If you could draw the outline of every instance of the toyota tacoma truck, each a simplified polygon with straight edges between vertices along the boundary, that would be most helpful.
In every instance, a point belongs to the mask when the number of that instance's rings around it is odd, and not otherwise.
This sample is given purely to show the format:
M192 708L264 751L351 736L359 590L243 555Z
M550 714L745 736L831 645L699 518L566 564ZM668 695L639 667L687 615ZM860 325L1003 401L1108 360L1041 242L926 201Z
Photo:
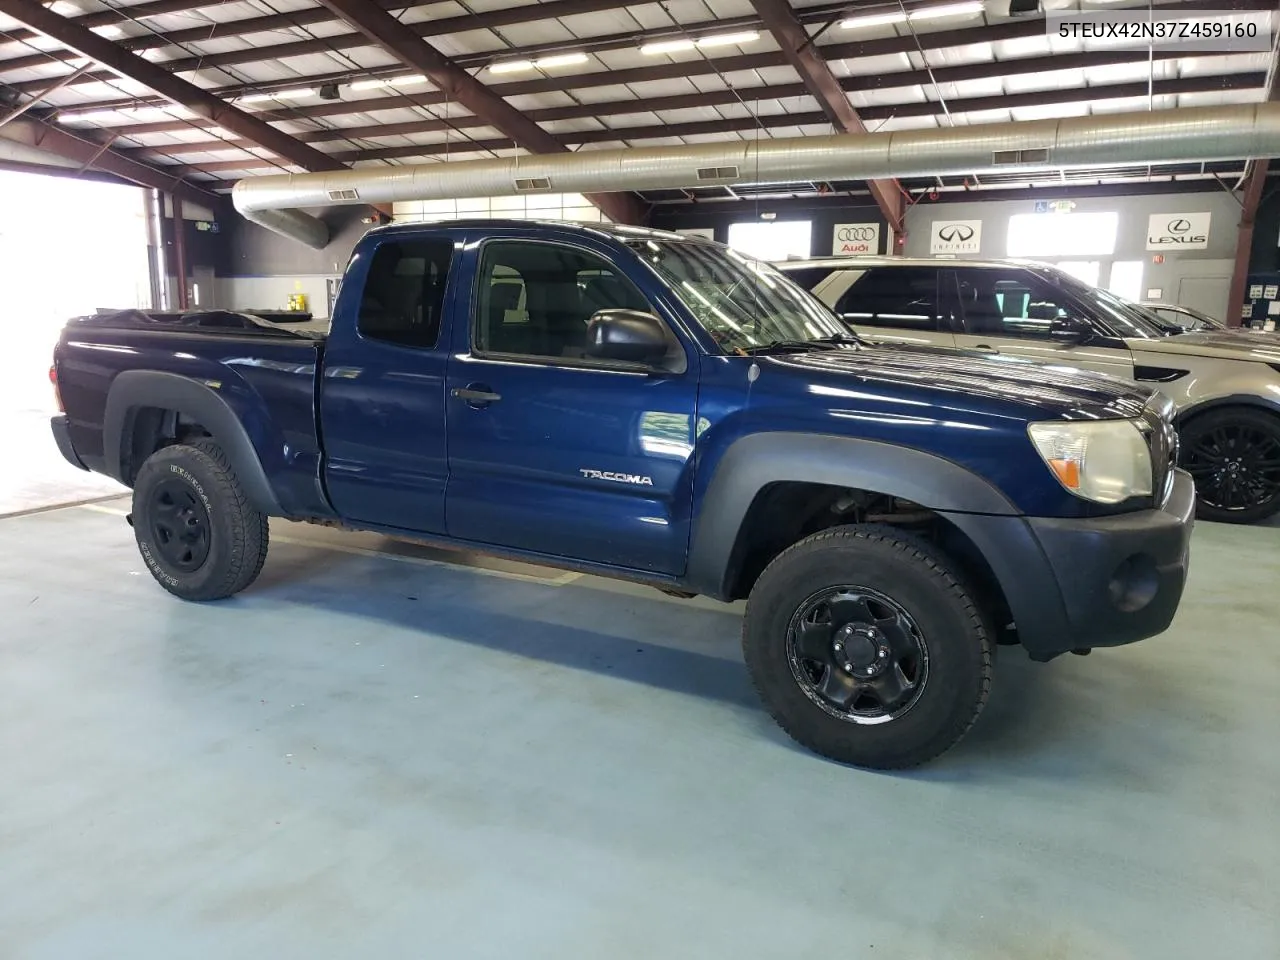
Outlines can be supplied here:
M876 768L910 767L942 754L972 726L988 696L996 643L1020 643L1034 660L1136 641L1166 630L1182 597L1193 520L1194 486L1177 462L1171 404L1162 394L1095 373L1052 369L1014 358L977 359L956 351L868 346L782 273L708 241L637 228L487 220L373 229L356 246L326 335L222 311L159 319L132 311L71 320L57 345L51 374L64 412L51 423L56 443L72 465L110 475L132 488L131 523L144 563L165 590L194 602L228 597L252 584L267 557L269 517L334 524L649 584L670 594L747 601L742 642L748 672L771 715L798 742L836 761Z

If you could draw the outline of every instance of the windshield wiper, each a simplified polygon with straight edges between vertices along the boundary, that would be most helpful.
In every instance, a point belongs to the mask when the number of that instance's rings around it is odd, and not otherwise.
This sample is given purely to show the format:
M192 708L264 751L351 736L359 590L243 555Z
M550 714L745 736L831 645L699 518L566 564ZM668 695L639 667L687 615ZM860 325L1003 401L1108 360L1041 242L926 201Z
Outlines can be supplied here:
M838 333L830 336L807 340L791 339L780 339L764 344L743 348L742 352L748 355L762 354L774 351L789 350L838 349L844 346L868 346L867 342L851 334Z

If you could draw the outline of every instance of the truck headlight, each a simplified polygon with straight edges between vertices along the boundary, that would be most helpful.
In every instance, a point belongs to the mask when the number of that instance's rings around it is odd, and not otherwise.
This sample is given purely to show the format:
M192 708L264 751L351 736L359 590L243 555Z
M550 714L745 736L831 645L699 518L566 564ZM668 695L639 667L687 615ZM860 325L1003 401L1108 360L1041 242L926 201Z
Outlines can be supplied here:
M1028 433L1037 450L1064 488L1079 497L1103 504L1115 504L1136 496L1150 495L1152 491L1152 466L1148 445L1137 424L1131 420L1108 420L1104 421L1061 421L1029 424Z

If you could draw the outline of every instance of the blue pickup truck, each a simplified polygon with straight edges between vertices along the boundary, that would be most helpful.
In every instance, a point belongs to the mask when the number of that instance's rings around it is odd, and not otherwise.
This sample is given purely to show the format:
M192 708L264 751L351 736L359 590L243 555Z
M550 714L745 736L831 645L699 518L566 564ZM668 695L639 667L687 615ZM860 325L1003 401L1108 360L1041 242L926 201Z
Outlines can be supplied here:
M989 694L995 645L1019 642L1034 660L1141 640L1167 628L1179 603L1186 575L1194 498L1191 479L1178 469L1168 400L1099 374L945 350L868 346L780 272L707 241L638 228L486 220L377 228L362 238L348 267L327 335L219 311L164 319L130 311L71 320L60 339L51 373L65 413L52 421L55 440L72 465L109 474L134 489L131 522L145 564L165 590L192 601L225 598L249 586L264 565L270 516L337 524L646 583L674 595L748 600L742 640L748 671L770 713L799 743L838 761L879 768L912 766L942 754L971 727Z

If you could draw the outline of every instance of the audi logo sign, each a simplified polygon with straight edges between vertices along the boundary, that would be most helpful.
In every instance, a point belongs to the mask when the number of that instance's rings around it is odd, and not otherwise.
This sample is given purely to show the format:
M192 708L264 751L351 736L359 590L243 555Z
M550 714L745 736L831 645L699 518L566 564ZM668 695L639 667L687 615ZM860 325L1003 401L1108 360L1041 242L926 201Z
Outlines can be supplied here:
M834 256L872 255L880 253L880 237L881 225L877 223L846 223L834 225L832 250Z
M980 251L982 220L942 220L933 222L930 237L930 253L951 255L964 254L975 254Z
M1201 250L1208 248L1211 213L1198 213L1172 214L1154 214L1149 217L1146 249L1160 251Z

